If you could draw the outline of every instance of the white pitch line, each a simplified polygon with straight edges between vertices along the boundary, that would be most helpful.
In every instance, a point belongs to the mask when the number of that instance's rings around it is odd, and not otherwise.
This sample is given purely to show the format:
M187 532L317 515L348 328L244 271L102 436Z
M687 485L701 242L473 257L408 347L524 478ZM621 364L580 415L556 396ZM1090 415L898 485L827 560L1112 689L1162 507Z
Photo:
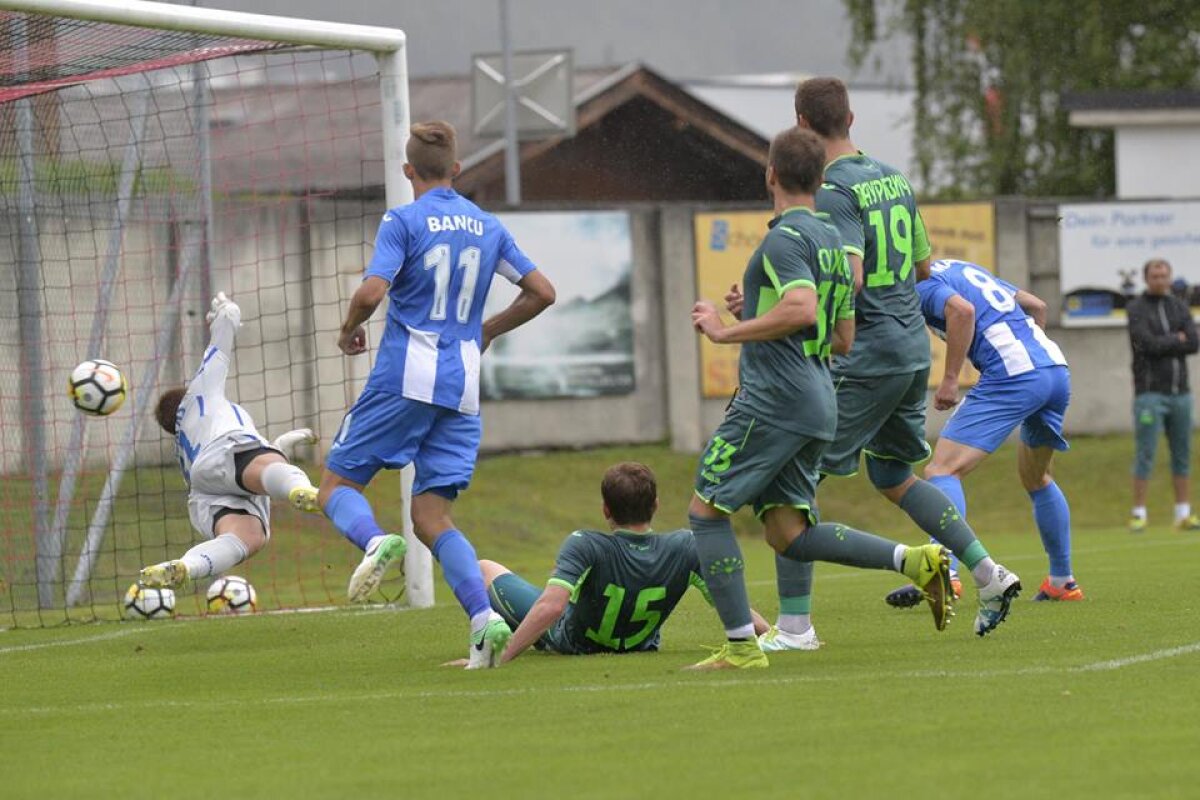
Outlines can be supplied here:
M0 654L31 651L54 647L58 647L88 644L95 642L106 641L138 633L143 633L161 628L140 627L114 631L90 637L75 639L56 640L51 642L37 643L5 647L0 648Z
M799 675L774 678L728 678L717 680L652 681L636 683L556 686L547 684L500 689L395 691L363 693L348 696L343 694L302 695L235 699L220 701L152 701L129 703L105 703L17 708L0 708L1 717L120 711L149 708L212 709L227 707L268 706L403 700L469 699L532 695L551 693L582 694L614 692L638 692L677 689L718 689L731 687L785 685L872 680L945 678L982 679L1050 674L1071 674L1115 670L1134 665L1200 652L1200 642L1188 644L1123 658L1090 663L1078 666L1039 666L979 671L930 670L904 670L846 674L838 673L823 676Z

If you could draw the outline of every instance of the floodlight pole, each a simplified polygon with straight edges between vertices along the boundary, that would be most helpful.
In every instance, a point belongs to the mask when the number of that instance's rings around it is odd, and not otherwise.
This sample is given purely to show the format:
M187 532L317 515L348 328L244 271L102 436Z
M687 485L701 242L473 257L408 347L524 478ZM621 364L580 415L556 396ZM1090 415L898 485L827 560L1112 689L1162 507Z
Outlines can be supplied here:
M521 205L521 183L518 132L517 127L517 93L514 79L512 61L512 47L510 29L509 0L500 0L500 30L504 79L505 127L505 174L506 204L513 207Z

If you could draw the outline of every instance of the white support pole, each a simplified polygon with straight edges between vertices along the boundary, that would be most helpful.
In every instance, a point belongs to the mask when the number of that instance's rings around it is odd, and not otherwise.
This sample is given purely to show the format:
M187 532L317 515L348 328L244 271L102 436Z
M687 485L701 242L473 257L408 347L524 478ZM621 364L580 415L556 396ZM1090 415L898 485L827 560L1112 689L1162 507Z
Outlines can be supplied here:
M502 63L504 72L505 146L505 193L507 205L514 207L521 205L521 174L517 118L517 89L513 71L509 0L500 0L500 30L502 50Z
M411 121L408 91L406 49L402 46L394 52L377 54L380 78L383 123L384 167L386 203L389 208L410 203L413 199L412 186L404 176L402 167L406 159L405 150ZM410 465L401 471L402 498L405 506L403 518L403 531L408 547L405 559L407 601L411 607L424 608L434 604L432 553L416 538L410 514L414 476L414 468Z

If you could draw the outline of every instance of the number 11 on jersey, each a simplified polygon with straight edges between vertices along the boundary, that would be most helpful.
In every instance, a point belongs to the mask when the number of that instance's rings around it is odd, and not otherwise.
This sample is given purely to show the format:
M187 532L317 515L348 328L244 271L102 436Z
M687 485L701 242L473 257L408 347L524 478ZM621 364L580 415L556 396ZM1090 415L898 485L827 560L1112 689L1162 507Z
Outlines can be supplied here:
M428 270L433 269L435 289L433 303L429 313L429 320L446 320L448 298L450 289L452 256L450 246L446 244L438 244L426 252L424 258L424 268ZM481 254L480 247L468 246L459 255L457 266L463 273L455 309L455 317L459 323L465 324L469 320L480 268Z

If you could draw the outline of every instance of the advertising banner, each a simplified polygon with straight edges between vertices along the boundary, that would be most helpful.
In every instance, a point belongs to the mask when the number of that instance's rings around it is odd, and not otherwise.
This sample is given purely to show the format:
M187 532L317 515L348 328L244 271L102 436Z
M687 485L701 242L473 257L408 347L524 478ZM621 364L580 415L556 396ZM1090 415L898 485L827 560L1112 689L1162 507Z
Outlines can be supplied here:
M631 304L632 249L629 216L623 212L538 212L498 214L518 245L556 287L557 303L532 322L496 340L484 355L481 364L481 392L484 400L577 397L628 394L635 389L635 374ZM517 296L519 289L498 275L494 280L485 305L485 318L502 310Z
M1194 315L1200 311L1200 236L1200 202L1135 202L1071 204L1059 206L1060 285L1063 297L1063 325L1072 327L1125 326L1125 300L1143 291L1142 266L1150 258L1163 258L1171 264L1176 282L1174 291L1192 305Z

